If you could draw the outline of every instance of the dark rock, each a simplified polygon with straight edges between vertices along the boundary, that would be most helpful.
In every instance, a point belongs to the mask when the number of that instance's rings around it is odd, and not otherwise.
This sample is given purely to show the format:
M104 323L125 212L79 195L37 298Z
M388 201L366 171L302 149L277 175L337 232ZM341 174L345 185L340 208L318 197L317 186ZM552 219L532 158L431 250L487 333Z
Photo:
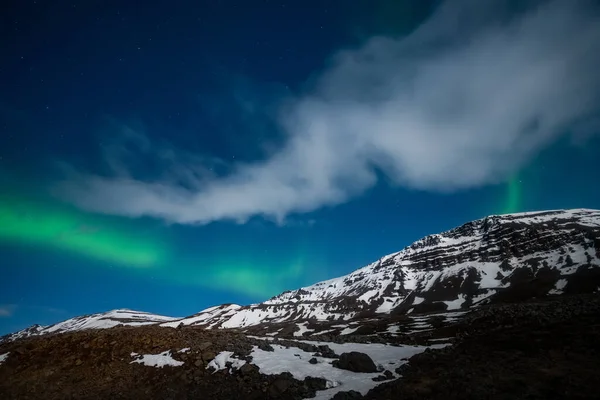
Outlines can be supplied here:
M309 362L311 364L317 364L318 362L318 360L314 357L310 359Z
M240 366L239 371L242 376L249 376L258 374L259 370L259 367L253 364L247 363L241 367Z
M205 362L209 362L213 360L216 356L216 355L217 354L212 351L206 351L202 353L202 358Z
M318 346L319 353L320 353L322 357L327 358L337 358L339 357L329 346L325 345L322 345Z
M349 391L345 391L336 393L332 398L331 400L358 400L363 399L363 397L360 392L354 391L355 390L351 390Z
M325 390L327 387L327 380L323 378L307 377L304 380L304 382L309 389L312 390Z
M261 350L269 352L274 352L274 348L268 343L266 342L262 342L258 344L258 348Z
M213 343L211 342L202 342L198 347L199 351L203 351L212 346L213 346Z
M378 382L383 381L390 380L394 378L394 376L392 372L388 370L385 370L383 374L376 377L372 378L372 380Z
M367 354L359 352L351 352L347 353L342 353L338 360L334 360L332 364L335 367L342 369L348 370L354 372L367 372L365 373L377 372L377 368L373 361Z
M279 396L285 392L292 384L292 383L293 382L288 379L280 378L278 378L270 385L268 390L269 394L271 397L275 397Z

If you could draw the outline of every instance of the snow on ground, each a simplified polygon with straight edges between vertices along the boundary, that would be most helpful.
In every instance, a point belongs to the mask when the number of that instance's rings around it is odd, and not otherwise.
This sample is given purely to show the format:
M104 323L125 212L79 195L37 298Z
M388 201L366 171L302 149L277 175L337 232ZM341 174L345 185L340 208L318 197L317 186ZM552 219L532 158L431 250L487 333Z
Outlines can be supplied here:
M562 294L565 287L567 283L567 280L565 279L559 279L556 283L554 288L549 291L548 293L551 294Z
M302 337L305 332L312 332L315 330L313 329L308 329L307 326L308 323L306 321L305 323L297 324L299 331L297 331L293 332L293 336L298 337Z
M340 391L356 390L364 395L371 389L382 382L375 382L371 380L382 373L357 373L336 368L331 365L332 359L315 357L319 363L311 365L308 361L313 357L312 353L304 351L295 347L286 348L280 345L272 345L275 351L269 352L261 350L255 345L251 354L253 358L252 362L258 366L262 374L277 374L288 371L297 379L302 380L308 376L325 378L330 388L322 391L318 391L315 399L329 399ZM362 344L348 343L340 344L327 342L303 341L301 342L319 345L327 345L334 351L339 354L352 351L358 351L368 354L376 364L393 372L399 365L406 363L400 359L408 358L425 350L427 346L393 346L381 344ZM429 346L433 348L442 348L445 344Z
M356 300L361 301L369 302L370 299L378 294L379 294L379 290L370 290L361 295L361 296Z
M383 297L383 303L377 308L376 313L388 313L400 303L404 298L405 297Z
M482 289L502 287L505 286L497 279L498 273L502 273L499 262L476 262L472 264L476 267L480 274L481 280L478 286Z
M319 331L311 334L311 336L323 335L324 334L337 331L337 329L329 329L327 330Z
M389 325L386 331L389 333L390 333L394 334L399 332L399 326L395 325Z
M421 329L426 328L430 328L431 326L432 325L428 322L424 322L426 321L422 322L418 322L412 323L407 326L411 326L409 327L413 328Z
M185 353L189 351L191 349L189 348L182 348L182 349L177 352L180 353Z
M226 364L231 361L232 365L232 368L239 368L247 362L245 360L241 360L233 357L234 352L228 351L223 351L216 356L212 361L210 361L206 368L207 369L213 368L215 370L213 373L223 369L227 368Z
M8 351L7 353L1 354L0 355L0 365L2 365L7 358L10 353Z
M340 333L340 335L346 335L354 333L359 327L350 327L343 329Z
M172 358L170 351L166 351L156 355L152 354L140 355L133 352L131 354L132 357L139 357L132 361L131 364L136 363L142 364L148 366L157 367L161 368L165 366L180 366L184 364L184 362L178 361Z
M64 331L75 331L89 329L105 329L114 327L119 325L138 326L151 324L174 320L175 318L163 316L137 311L126 309L113 310L108 312L73 318L47 327L40 331L40 333L48 333Z
M444 302L447 306L447 310L455 310L460 309L461 305L466 301L466 299L465 295L461 294L459 294L457 299L450 301L444 301Z
M241 306L234 304L230 304L228 305L216 306L208 308L200 312L193 316L181 319L178 319L165 323L160 326L176 328L179 324L188 325L204 324L215 320L219 321L226 318L234 315Z
M449 343L455 338L453 337L446 337L442 338L430 338L429 341L432 342L436 342Z

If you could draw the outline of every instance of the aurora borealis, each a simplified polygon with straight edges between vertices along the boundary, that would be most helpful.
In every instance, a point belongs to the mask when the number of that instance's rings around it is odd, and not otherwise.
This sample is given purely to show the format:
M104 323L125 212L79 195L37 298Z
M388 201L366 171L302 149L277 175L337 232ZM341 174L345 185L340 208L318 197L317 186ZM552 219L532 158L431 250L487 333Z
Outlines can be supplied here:
M600 9L589 1L535 0L540 12L502 0L481 3L468 0L341 2L223 2L150 2L145 9L115 1L63 5L14 1L0 17L3 75L7 77L0 95L0 335L36 323L46 324L77 315L124 307L175 316L188 315L215 304L257 302L289 289L346 274L427 235L491 214L562 208L600 208L600 189L594 176L600 169L600 76L598 69ZM454 30L451 20L461 14L471 23Z
M5 241L12 241L28 244L34 247L47 246L58 250L71 252L82 256L96 259L104 262L115 263L128 267L153 267L165 262L166 252L160 242L155 239L136 238L125 230L103 224L96 218L29 202L24 199L0 199L0 238Z

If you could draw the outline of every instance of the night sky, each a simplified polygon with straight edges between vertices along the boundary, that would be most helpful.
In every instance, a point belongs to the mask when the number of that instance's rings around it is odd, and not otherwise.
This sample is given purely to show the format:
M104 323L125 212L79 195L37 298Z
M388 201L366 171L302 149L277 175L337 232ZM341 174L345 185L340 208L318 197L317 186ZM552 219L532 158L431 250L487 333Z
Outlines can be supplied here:
M592 0L524 1L496 0L272 1L42 1L8 0L0 14L0 335L35 323L48 324L78 315L124 307L172 316L187 316L215 304L258 302L284 291L348 273L420 238L490 214L561 208L600 208L600 4Z

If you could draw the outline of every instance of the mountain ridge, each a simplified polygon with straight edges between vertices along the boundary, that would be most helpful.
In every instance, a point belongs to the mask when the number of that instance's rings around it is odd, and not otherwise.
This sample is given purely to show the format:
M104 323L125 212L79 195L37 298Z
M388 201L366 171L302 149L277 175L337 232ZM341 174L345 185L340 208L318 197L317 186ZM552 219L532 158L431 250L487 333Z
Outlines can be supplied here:
M488 216L468 222L444 232L425 236L397 252L389 254L370 264L343 276L319 282L312 285L281 293L262 302L245 306L226 304L210 307L185 318L175 318L124 309L78 317L46 327L35 326L4 336L2 340L13 340L23 337L83 329L108 328L119 325L159 324L164 327L176 327L181 324L203 327L208 329L219 328L254 329L258 326L271 325L282 331L281 324L295 324L294 329L286 334L303 333L319 333L319 329L310 329L306 327L316 321L324 322L323 329L342 334L353 329L351 321L389 315L459 312L481 304L505 300L525 292L535 295L557 295L563 293L594 292L600 287L600 210L579 208L564 210L550 210ZM263 332L278 337L278 331Z

